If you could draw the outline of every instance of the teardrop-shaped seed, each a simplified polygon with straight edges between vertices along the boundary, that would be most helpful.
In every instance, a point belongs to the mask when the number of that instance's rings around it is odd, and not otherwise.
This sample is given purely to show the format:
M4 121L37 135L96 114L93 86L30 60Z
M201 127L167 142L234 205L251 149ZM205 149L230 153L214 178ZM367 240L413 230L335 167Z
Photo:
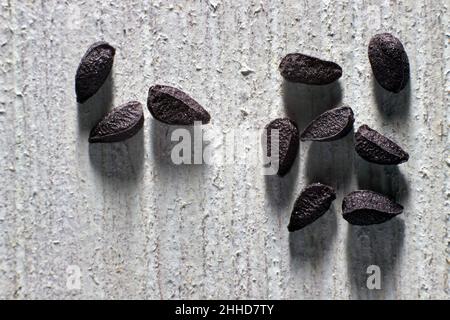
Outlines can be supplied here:
M324 85L329 84L339 79L342 75L342 69L338 64L299 53L292 53L286 55L282 60L279 66L280 73L287 81L315 85Z
M288 231L292 232L301 229L315 221L325 213L330 207L332 202L337 198L334 190L332 187L318 183L314 183L305 187L301 192L294 205L288 227Z
M332 109L325 112L320 115L310 123L302 133L300 137L302 141L333 141L344 137L351 131L354 121L354 116L352 108L345 106Z
M397 93L406 87L410 76L410 68L407 54L400 40L388 33L376 34L370 41L368 49L368 54L373 73L378 83L385 89L392 92Z
M147 105L150 112L154 118L164 123L172 125L193 125L197 120L203 124L209 123L210 119L210 115L198 102L182 91L173 87L164 85L155 85L150 87L148 95Z
M131 101L113 109L93 128L90 134L89 142L94 143L98 143L117 142L125 140L136 134L143 126L144 120L142 104L136 101Z
M379 224L389 220L403 212L403 207L399 204L393 201L384 195L368 190L358 190L351 193L344 197L342 204L343 218L353 225L366 225Z
M297 155L299 146L299 132L295 122L287 118L277 118L269 123L264 130L263 143L266 143L266 155L270 160L272 156L272 142L275 146L276 141L271 142L277 129L278 135L278 149L279 153L278 162L278 168L277 175L282 176L286 175L289 171L293 164ZM275 165L272 162L271 165ZM276 159L275 155L273 158Z
M111 70L113 63L115 52L115 50L112 46L105 42L101 41L95 43L90 47L82 58L76 73L75 82L75 89L78 103L83 103L97 92L106 80Z
M401 147L391 140L366 125L361 125L355 135L355 141L356 139L355 149L358 154L367 161L379 164L390 165L399 164L405 162L409 159L409 155Z

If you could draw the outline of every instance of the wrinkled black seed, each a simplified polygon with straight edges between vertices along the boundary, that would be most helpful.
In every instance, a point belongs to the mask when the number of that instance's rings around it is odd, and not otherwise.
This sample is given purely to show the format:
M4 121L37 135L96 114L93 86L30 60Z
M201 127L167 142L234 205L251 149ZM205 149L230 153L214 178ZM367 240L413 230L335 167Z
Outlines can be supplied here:
M364 225L379 224L391 219L397 215L402 213L403 207L385 196L376 192L367 190L359 190L351 193L344 197L342 204L343 218L351 224L358 225Z
M274 130L278 130L279 145L278 146L279 153L277 174L280 176L284 176L288 173L294 162L298 152L299 144L299 132L295 122L287 118L279 118L270 122L264 129L263 144L265 143L266 150L266 154L268 158L272 157L272 134L274 134Z
M397 93L406 87L410 76L410 69L408 57L402 44L399 39L388 33L376 34L370 41L368 49L368 54L370 62L375 78L380 85L387 90L392 92Z
M346 106L338 107L324 112L311 122L301 134L300 137L302 141L333 141L344 137L351 131L354 121L354 115L352 109Z
M298 53L292 53L285 56L282 60L279 66L280 73L287 81L307 84L316 85L324 85L329 84L339 79L342 75L342 69L337 63L326 61L313 57Z
M361 125L355 135L356 142L355 147L356 152L364 159L370 162L387 165L393 165L402 163L408 161L409 157L408 153L406 152L394 142L366 125Z
M82 58L76 73L75 84L75 89L78 103L83 103L97 92L106 80L111 70L113 63L115 52L115 50L112 46L105 42L96 42L90 47Z
M132 101L115 108L102 119L92 130L89 138L89 142L94 143L102 143L123 141L134 135L143 127L144 119L142 104L136 101Z
M182 91L173 87L164 85L155 85L150 87L148 95L147 105L150 112L154 118L164 123L175 125L193 125L196 120L204 124L209 123L210 119L210 115L201 105L188 95Z
M330 207L332 202L337 198L334 190L332 187L318 183L314 183L305 187L301 192L294 205L288 227L288 231L292 232L301 229L315 221L325 213Z

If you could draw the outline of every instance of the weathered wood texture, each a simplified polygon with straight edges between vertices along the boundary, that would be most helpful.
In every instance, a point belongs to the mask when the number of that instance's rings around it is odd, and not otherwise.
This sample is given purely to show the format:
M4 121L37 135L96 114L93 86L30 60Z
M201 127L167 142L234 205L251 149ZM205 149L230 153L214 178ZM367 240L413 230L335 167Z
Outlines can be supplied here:
M352 298L369 298L449 298L449 141L448 136L450 63L448 1L181 1L63 1L0 0L0 157L1 161L0 218L0 298ZM297 120L301 129L315 116L335 104L348 104L355 110L356 126L366 123L398 141L410 154L410 161L397 167L369 165L354 153L352 137L329 143L301 143L300 154L290 174L283 179L263 176L262 166L256 163L260 129L273 118L287 114ZM89 130L107 109L132 99L145 103L149 86L156 83L175 85L192 95L212 113L212 124L205 126L205 144L212 149L212 164L174 166L170 161L170 133L174 130L155 122L145 109L146 122L140 134L127 142L108 145L88 145ZM367 45L372 34L389 31L403 40L412 67L410 86L398 95L386 93L374 82L367 56ZM405 208L403 216L376 227L351 227L341 217L340 205L343 195L357 188L369 188L393 195ZM111 78L98 95L82 106L77 105L74 92L74 75L80 59L89 45L98 40L106 40L118 48ZM282 83L277 64L286 53L298 51L335 61L344 68L340 82L322 88ZM286 228L294 198L309 181L321 181L336 187L338 196L329 213L306 229L289 235ZM378 265L381 269L381 290L366 289L367 266ZM223 150L233 131L240 150L233 155L234 165L224 163ZM80 290L70 281L70 266L79 266L81 278Z

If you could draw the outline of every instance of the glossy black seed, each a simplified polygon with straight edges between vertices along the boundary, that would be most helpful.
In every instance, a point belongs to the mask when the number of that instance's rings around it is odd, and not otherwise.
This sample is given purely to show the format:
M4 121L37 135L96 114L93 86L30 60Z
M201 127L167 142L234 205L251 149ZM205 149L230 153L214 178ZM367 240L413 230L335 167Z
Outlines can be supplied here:
M115 108L102 119L92 130L89 138L89 142L94 143L102 143L123 141L135 135L143 126L144 120L142 104L136 101L132 101Z
M376 34L370 41L368 49L368 54L370 62L375 78L380 85L387 90L392 92L397 93L406 87L410 76L410 69L408 57L404 48L399 39L388 33Z
M266 154L269 159L272 157L272 137L275 131L273 130L278 130L278 138L279 142L278 149L279 153L278 162L278 169L277 173L279 176L283 176L287 174L292 166L298 153L299 143L299 132L295 122L287 118L279 118L270 122L264 129L263 141L266 147Z
M292 53L285 56L282 60L279 66L280 73L287 81L315 85L324 85L329 84L339 79L342 75L342 69L337 63L326 61L313 57L298 53Z
M379 224L389 220L403 212L403 207L382 194L367 190L359 190L351 193L344 197L342 204L343 218L351 224L358 225L366 225Z
M311 122L301 134L300 137L302 141L333 141L344 137L351 131L354 121L354 115L352 109L346 106L338 107L324 112Z
M301 229L315 221L325 213L330 207L332 202L337 198L334 190L332 187L318 183L314 183L309 185L302 190L294 205L288 227L288 231L291 232Z
M82 58L76 73L75 82L75 89L78 103L83 103L97 92L106 80L111 70L113 63L115 52L115 50L112 46L105 42L96 42L90 47Z
M356 152L364 159L370 162L386 165L393 165L405 162L409 159L409 154L394 142L366 125L361 125L355 135L356 142L355 147Z
M173 87L164 85L155 85L150 87L148 95L147 105L150 112L154 118L164 123L175 125L193 125L197 120L203 124L209 123L210 119L210 115L201 105L188 95L182 91Z

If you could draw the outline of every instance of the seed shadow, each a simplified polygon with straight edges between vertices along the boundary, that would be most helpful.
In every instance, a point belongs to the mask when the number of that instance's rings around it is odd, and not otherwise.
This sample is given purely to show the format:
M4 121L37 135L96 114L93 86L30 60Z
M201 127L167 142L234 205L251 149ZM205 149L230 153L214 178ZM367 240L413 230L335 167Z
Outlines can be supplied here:
M298 154L289 172L285 176L281 177L277 175L265 175L266 195L271 207L275 210L278 215L284 215L289 209L294 200L293 193L295 189L295 185L297 184L299 170L300 158Z
M369 226L348 226L347 247L347 262L348 274L351 287L351 299L396 299L392 294L396 292L396 276L395 272L398 260L404 240L404 221L400 219L395 218L382 224ZM369 289L367 285L368 277L375 274L372 272L367 273L367 268L372 265L380 267L380 289Z
M342 101L342 90L340 82L336 81L328 85L318 86L309 85L294 83L283 80L282 91L284 107L288 117L296 122L300 131L304 130L308 123L319 115L327 110L339 105Z
M122 142L110 143L89 143L89 155L92 166L105 178L116 181L120 181L120 185L127 187L131 184L135 184L142 178L142 174L144 159L144 143L143 128L136 135Z
M351 149L353 144L352 134L350 133L345 137L337 141L327 142L310 142L306 159L305 177L307 181L305 185L318 182L332 186L337 193L342 191L341 185L345 187L352 174L353 162ZM290 249L292 264L300 267L307 263L311 263L315 269L319 268L321 263L326 257L326 252L330 250L337 231L337 223L338 205L336 199L329 210L321 217L310 225L301 230L289 234ZM291 206L295 203L292 201Z
M407 119L409 114L411 97L411 82L409 80L407 85L401 92L397 93L393 93L386 90L380 86L376 79L372 78L372 87L375 94L375 101L380 115L385 119L389 119L393 118L398 119Z
M353 168L353 158L352 154L353 142L353 135L351 131L347 136L339 140L330 142L307 142L310 143L306 160L306 174L307 184L319 182L333 187L338 195L344 191L351 177ZM289 237L291 258L294 264L301 266L307 262L311 263L315 268L319 267L320 263L326 256L326 252L330 250L330 246L333 242L337 231L337 217L339 210L338 200L335 200L329 210L321 217L306 228L290 234Z
M309 145L306 161L305 173L308 183L320 182L333 187L336 192L345 192L352 176L354 160L354 156L353 129L346 136L339 140L327 142L307 142Z
M388 295L395 291L395 270L398 258L404 239L404 222L401 217L396 217L391 220L379 225L365 226L348 226L347 248L348 272L350 278L352 298L359 299L388 299L395 298ZM370 163L359 157L356 157L357 181L359 189L372 190L388 196L401 204L407 201L409 192L407 181L397 166L384 166ZM380 267L381 275L381 290L368 290L366 283L369 275L366 271L371 264Z
M78 121L79 131L80 135L84 138L88 136L91 130L98 122L101 118L105 116L108 111L112 108L113 100L113 93L114 81L112 75L111 71L105 82L96 94L90 98L82 104L78 102Z
M304 268L306 264L310 264L314 270L320 270L323 259L325 258L327 253L330 249L336 234L337 228L337 207L334 201L329 210L322 216L311 224L300 230L289 233L289 248L291 261L291 265L295 268Z
M99 208L101 213L97 223L102 226L102 231L98 231L104 249L101 253L100 258L108 262L105 271L100 277L100 281L108 281L112 276L124 282L122 289L126 291L130 287L136 282L127 282L123 279L139 279L139 275L134 273L134 263L140 262L139 258L142 251L142 243L138 240L142 239L142 228L138 228L145 220L143 216L144 212L141 206L142 189L140 188L144 175L145 150L144 145L144 129L142 128L134 136L124 141L111 143L89 143L89 156L91 167L97 177L91 182L95 186L94 203L100 202ZM121 291L113 290L112 295L121 296Z
M370 163L358 156L356 161L358 189L371 190L385 195L391 198L400 204L407 201L409 196L409 187L404 175L400 171L398 166L386 166Z

